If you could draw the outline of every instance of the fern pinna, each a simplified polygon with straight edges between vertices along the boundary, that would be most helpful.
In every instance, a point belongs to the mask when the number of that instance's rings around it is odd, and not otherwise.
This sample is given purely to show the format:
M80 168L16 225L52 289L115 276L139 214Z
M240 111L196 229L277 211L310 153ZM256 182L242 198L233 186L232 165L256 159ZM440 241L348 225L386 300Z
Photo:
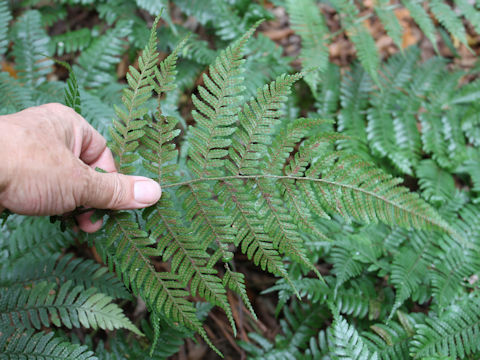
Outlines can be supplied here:
M352 155L334 150L333 144L343 136L322 131L323 120L302 118L286 123L283 119L283 106L294 84L303 74L281 75L269 84L258 89L255 97L246 101L243 73L245 46L255 31L255 26L220 53L203 78L203 84L192 97L194 125L179 139L180 131L176 128L177 118L163 114L161 99L165 92L173 89L177 56L185 41L166 59L158 63L155 23L148 43L138 61L139 69L131 68L127 78L129 87L124 90L123 106L116 109L117 117L111 130L112 146L121 172L129 174L142 167L158 180L163 190L162 198L156 205L141 212L110 212L104 236L95 236L95 243L104 260L117 271L131 290L142 297L155 318L163 317L197 332L213 347L188 296L198 296L223 309L235 329L234 321L227 295L227 288L237 293L251 310L243 274L233 271L232 260L236 247L263 270L282 277L297 291L286 270L285 260L289 259L320 275L307 255L304 241L312 236L327 236L315 225L319 218L329 219L335 212L349 221L353 219L368 223L382 222L410 227L440 230L455 235L455 231L448 226L433 209L416 195L399 186L401 182ZM159 257L169 264L169 271L157 271L151 257ZM153 92L159 99L156 112L151 114L146 106ZM154 330L158 333L158 324L153 322Z

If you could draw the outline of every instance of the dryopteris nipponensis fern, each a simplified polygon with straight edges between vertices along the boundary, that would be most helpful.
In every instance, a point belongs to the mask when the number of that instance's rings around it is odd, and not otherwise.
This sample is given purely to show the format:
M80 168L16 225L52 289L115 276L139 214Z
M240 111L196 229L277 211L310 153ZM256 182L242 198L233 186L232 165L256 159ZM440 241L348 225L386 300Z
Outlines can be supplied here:
M198 95L192 94L194 126L188 129L183 146L188 146L187 158L178 153L176 119L162 114L161 102L153 117L145 106L153 91L159 96L172 89L178 50L158 65L155 24L149 42L139 59L139 70L131 67L123 98L124 108L116 108L118 119L111 130L113 148L120 172L133 173L141 156L144 166L162 185L163 195L158 204L143 212L145 226L130 213L110 213L104 238L97 238L96 243L104 259L120 273L125 283L145 300L148 308L157 317L164 316L197 332L212 346L191 302L186 299L188 294L197 295L222 308L234 326L233 318L226 295L227 288L237 292L248 305L243 275L232 271L230 264L236 246L263 269L283 277L293 285L287 274L283 256L300 263L319 274L305 252L304 238L322 233L311 220L319 217L330 218L329 214L338 213L346 219L419 228L431 228L455 233L428 204L398 185L402 182L351 155L333 149L334 142L341 138L338 134L321 131L320 121L313 119L299 119L286 126L282 121L282 107L293 84L304 75L283 75L258 90L255 98L245 102L243 95L243 50L255 27L220 53L203 78L203 86L198 87ZM150 260L151 256L159 256L170 264L170 272L158 272ZM218 262L224 263L224 270L219 273Z

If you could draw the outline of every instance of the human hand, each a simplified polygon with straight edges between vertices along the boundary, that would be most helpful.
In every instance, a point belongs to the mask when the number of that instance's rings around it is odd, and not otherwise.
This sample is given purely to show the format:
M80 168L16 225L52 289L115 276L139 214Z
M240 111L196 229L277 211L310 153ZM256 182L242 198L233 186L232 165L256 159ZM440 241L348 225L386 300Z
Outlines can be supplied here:
M72 109L60 104L48 104L30 108L15 114L0 116L0 213L5 207L18 214L31 215L58 215L72 211L80 206L91 208L121 210L147 207L157 202L161 195L160 186L153 180L143 177L117 174L111 151L106 146L106 141L97 131ZM77 217L80 229L87 232L97 231L102 225L101 220L92 225L90 218L92 212L82 214ZM101 173L93 170L97 167L103 169L108 173Z

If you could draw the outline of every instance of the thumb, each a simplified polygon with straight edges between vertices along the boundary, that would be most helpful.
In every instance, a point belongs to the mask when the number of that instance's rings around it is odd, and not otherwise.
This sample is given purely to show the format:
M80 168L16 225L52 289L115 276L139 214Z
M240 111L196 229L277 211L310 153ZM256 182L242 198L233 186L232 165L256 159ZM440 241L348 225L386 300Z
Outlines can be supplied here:
M154 204L160 199L161 193L160 185L156 182L146 177L134 176L129 176L116 173L101 173L90 169L86 185L82 187L82 193L80 196L83 206L101 209L106 209L121 210L142 208L150 206Z

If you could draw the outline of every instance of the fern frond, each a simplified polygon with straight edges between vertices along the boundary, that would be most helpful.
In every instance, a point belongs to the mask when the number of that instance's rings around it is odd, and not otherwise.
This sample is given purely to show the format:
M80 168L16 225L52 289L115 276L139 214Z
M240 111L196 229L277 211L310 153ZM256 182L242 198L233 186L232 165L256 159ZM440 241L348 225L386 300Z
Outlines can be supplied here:
M221 201L225 203L225 210L231 214L233 220L232 227L236 229L235 245L240 247L241 251L247 255L247 257L262 268L276 275L288 278L287 272L279 254L270 241L268 236L265 232L262 219L258 218L258 213L256 209L256 198L250 191L246 191L241 180L227 180L218 185L215 189Z
M250 38L246 45L246 61L244 65L245 72L243 73L246 96L248 98L256 96L257 90L282 74L291 74L293 70L290 64L291 58L283 56L283 50L272 40L260 32L256 37ZM252 6L258 5L252 3Z
M431 275L432 289L433 295L441 307L445 307L452 303L456 296L458 295L464 281L470 276L475 273L475 268L478 268L479 265L475 255L459 248L448 249L445 255L438 259L433 265L434 270Z
M166 0L135 0L137 6L147 11L152 15L155 16L159 16L159 14L163 14L165 10L168 14L168 1Z
M233 162L227 162L226 166L230 173L235 174L253 174L258 173L261 159L267 152L268 147L272 141L272 134L275 125L279 122L279 118L282 114L281 105L285 100L290 91L292 84L302 77L301 73L294 75L282 75L270 84L265 86L257 91L257 97L244 105L242 110L239 114L239 122L240 126L233 136L232 145L229 150L229 154Z
M141 139L145 146L140 149L140 153L143 158L143 167L152 173L160 184L177 181L178 177L174 173L177 168L176 162L178 154L178 151L172 141L179 135L180 130L175 128L178 123L177 119L173 117L167 117L157 113L156 121L151 122L144 128L145 136Z
M209 76L204 75L203 79L206 87L200 86L198 89L202 99L192 95L192 100L196 109L191 113L197 124L191 130L189 157L188 166L199 177L214 176L222 173L221 167L225 164L222 158L228 153L224 148L230 145L231 141L228 137L234 132L233 126L237 120L237 114L242 98L241 93L243 89L241 75L241 67L244 61L242 57L242 51L247 39L256 31L254 26L238 40L220 53L215 62L209 69Z
M348 215L367 223L380 221L390 225L397 225L409 227L421 227L442 229L448 232L455 232L436 213L433 208L424 202L415 194L409 192L406 188L397 186L402 181L392 177L351 155L346 155L339 153L333 153L323 159L317 161L307 170L305 178L296 180L311 182L316 191L318 200L324 208L330 211L337 212L348 219ZM312 182L311 178L318 178Z
M458 72L447 73L435 83L435 88L431 94L432 102L426 105L426 112L419 115L420 123L422 128L421 135L423 146L423 150L428 153L432 154L433 159L437 161L441 167L450 168L460 164L465 158L464 136L460 134L461 129L456 111L445 111L444 104L449 102L453 98L459 79L463 76L463 72L457 71Z
M108 238L97 243L104 261L108 259L111 266L115 265L117 270L122 276L124 282L135 294L139 294L146 303L149 309L158 314L163 314L167 317L199 333L210 346L216 350L207 335L195 313L195 309L191 303L184 298L189 294L183 288L183 284L179 275L165 272L157 272L148 257L159 255L159 251L151 247L156 241L152 238L147 236L145 232L141 230L135 220L127 213L117 213L109 218L106 228Z
M333 4L342 16L341 22L349 38L354 45L357 52L358 59L362 65L369 74L373 81L378 85L379 83L378 71L380 64L380 60L374 39L365 26L361 24L357 18L359 11L353 2L346 0L339 0Z
M394 13L393 8L390 4L388 0L379 0L375 6L375 10L385 29L387 33L392 39L396 46L402 51L402 38L404 30Z
M317 87L320 79L319 74L325 71L328 65L329 52L326 43L325 38L329 31L327 27L323 14L319 10L315 1L311 0L288 0L286 3L288 12L290 16L290 21L292 28L302 38L302 45L300 55L302 62L302 67L305 73L305 80L312 89L313 94L317 94Z
M99 360L95 357L93 352L88 350L87 346L82 346L63 341L63 339L54 336L54 332L46 333L35 333L31 330L25 332L19 331L12 334L8 332L0 332L0 359L5 360L29 359L34 360L54 360L58 359L73 360Z
M260 335L255 333L248 334L250 338L257 344L241 342L241 346L250 354L249 358L256 359L269 359L274 360L289 359L310 359L303 356L302 352L308 345L312 338L316 338L318 324L323 321L324 306L315 305L311 308L298 303L294 303L291 310L287 308L284 309L284 318L279 322L283 333L276 336L274 344Z
M27 108L34 105L31 89L27 87L22 85L20 81L12 77L6 72L0 72L0 113L5 114L17 112Z
M210 257L206 250L206 245L194 237L192 232L179 220L181 216L174 208L173 201L169 199L170 195L164 194L159 203L155 206L155 210L147 221L147 229L152 232L150 236L158 240L157 251L165 261L171 260L171 272L178 273L184 287L189 286L192 297L197 294L213 304L222 308L226 313L234 330L235 328L232 313L226 295L226 290L221 280L217 275L217 271L208 264Z
M67 69L69 73L69 77L66 82L66 85L64 91L64 97L65 105L75 110L79 114L81 114L81 100L79 87L73 70L69 64L63 61L55 60L58 64L63 66Z
M94 37L91 30L87 28L81 28L81 29L70 31L66 33L58 35L53 37L52 40L56 45L56 52L58 56L84 50L90 45Z
M333 265L333 273L336 277L336 290L344 283L351 278L357 276L364 270L364 266L355 258L350 250L352 245L350 241L344 240L340 242L337 241L335 245L330 254Z
M409 349L411 341L415 332L414 327L417 323L423 322L417 314L413 314L409 315L397 312L400 322L391 321L386 324L381 323L370 326L371 331L365 332L362 334L368 341L371 349L375 349L378 354L379 359L386 360L406 360L411 359L409 352Z
M264 214L264 228L266 232L270 237L274 247L294 260L305 265L309 269L314 271L318 277L321 277L319 272L307 257L306 250L304 246L297 227L291 216L285 208L278 188L275 184L268 180L262 179L258 179L255 183L258 192L262 200L259 211Z
M403 4L409 12L411 17L412 17L428 40L431 42L435 50L438 52L435 27L432 20L429 15L425 10L421 3L415 0L401 0Z
M477 9L477 8L467 1L465 0L455 0L454 2L457 7L461 12L465 18L469 21L474 28L477 33L480 33L480 13Z
M27 256L32 256L40 259L42 256L54 254L59 252L63 249L74 243L74 239L72 235L69 231L63 232L57 227L51 225L47 218L37 217L18 217L18 225L10 232L0 234L0 246L8 251L10 261Z
M76 74L79 85L85 88L97 88L112 82L117 79L113 73L115 65L120 62L120 56L124 51L124 42L123 38L127 36L131 32L130 23L124 22L119 22L115 28L110 29L104 34L96 39L82 52L77 61L78 65L73 67Z
M118 168L120 172L127 174L134 173L134 168L131 164L138 159L138 155L134 153L139 144L138 141L145 133L143 129L148 122L142 118L147 114L148 110L144 105L151 96L153 88L150 79L153 76L158 58L156 29L159 19L157 16L152 28L149 41L138 60L139 70L130 65L127 75L128 88L124 89L122 101L126 109L115 107L115 111L119 120L113 122L113 126L111 129L111 134L113 141L111 148L118 157Z
M423 358L430 356L444 356L450 358L464 358L469 355L477 353L480 349L478 338L480 331L480 302L478 298L465 296L461 300L448 308L442 316L438 317L429 317L425 319L425 324L417 324L415 327L416 332L410 348L410 352L414 359Z
M452 35L456 38L466 46L469 47L466 34L465 28L461 20L453 10L453 9L444 2L440 0L430 0L429 3L429 7L433 14L438 20L448 31Z
M315 103L316 108L319 115L322 119L334 119L339 107L339 101L341 89L338 85L340 82L340 69L338 65L332 63L328 63L328 66L325 72L320 76L319 87L319 91L314 94L316 102Z
M26 84L31 87L37 86L46 81L46 75L52 71L53 61L48 58L51 54L49 47L50 39L42 25L40 12L31 9L23 14L12 28L13 38L13 54L15 58L15 66L18 72L19 76L21 82Z
M145 147L140 148L140 153L144 160L143 164L146 169L154 174L159 184L176 181L177 177L174 173L177 168L176 162L178 154L178 151L172 141L179 135L180 130L175 128L178 122L177 119L171 116L164 116L161 112L161 105L159 104L158 110L155 116L155 120L149 123L144 129L146 135L141 139ZM175 81L177 72L176 67L179 52L184 46L188 38L185 38L166 59L161 62L159 67L154 67L154 76L156 81L150 78L150 83L153 89L159 96L164 93L175 89Z
M9 24L12 19L12 17L7 0L1 0L0 3L0 55L4 55L8 47L9 41L7 37L8 34Z
M102 267L91 260L85 260L78 258L73 259L72 255L61 256L61 255L48 256L44 259L33 259L30 257L26 257L13 265L8 272L0 274L0 287L24 286L24 287L44 281L52 283L56 282L63 283L70 280L75 285L81 285L86 289L93 287L97 288L100 292L115 298L129 299L131 296L127 291L123 285L114 274L110 273L106 267ZM24 269L29 269L28 273Z
M68 281L58 288L55 283L42 282L37 284L30 289L15 287L0 290L0 323L3 327L8 326L12 323L17 329L30 328L40 329L44 326L48 327L51 323L58 327L63 325L70 329L73 327L98 328L112 330L120 328L127 329L139 335L143 335L123 313L121 308L112 302L109 296L97 292L95 288L90 288L86 290L81 286L72 287L72 282Z
M243 273L237 272L231 270L227 264L226 266L226 272L222 280L225 288L228 288L235 292L242 300L254 318L257 319L257 316L249 299L247 293L245 283L245 276Z
M412 294L419 286L427 270L427 265L424 258L424 254L427 250L425 248L423 252L417 252L412 249L408 248L400 252L393 261L392 268L392 272L390 278L396 289L396 296L394 305L390 314L391 318L395 311L402 305L405 300L409 298Z
M184 48L189 40L189 36L186 36L175 48L172 53L159 64L159 66L154 68L156 82L154 81L151 83L153 86L156 93L160 95L169 91L173 91L176 87L175 82L176 76L178 72L176 69L177 62L179 54Z
M427 200L435 204L442 204L449 200L455 192L455 184L454 179L451 174L438 167L434 161L430 159L426 159L421 161L417 168L417 176L419 179L419 185L422 192L422 196Z
M364 341L353 326L348 324L346 320L337 312L339 311L335 309L333 313L334 317L334 322L332 325L333 329L332 331L334 339L334 345L331 351L339 359L350 360L377 360L378 356L376 352L370 352Z
M326 330L321 330L316 337L311 337L309 344L309 348L305 352L305 359L312 360L322 360L326 358L326 357L330 355L330 350L333 346L333 338L331 328L327 328Z
M372 89L372 82L368 74L359 63L355 63L350 71L343 77L340 89L340 97L341 107L340 112L337 118L338 131L344 133L350 137L348 140L339 140L338 145L339 149L343 149L349 151L367 159L369 158L369 153L367 136L366 131L366 118L364 113L369 104L369 93Z
M58 22L65 19L68 15L67 10L64 4L60 4L54 5L53 4L49 6L45 6L41 8L42 19L43 25L49 27ZM29 2L32 3L32 1Z
M387 82L383 87L383 91L373 98L371 102L373 106L368 109L368 117L367 136L374 154L389 157L392 161L394 165L407 174L412 174L412 168L419 156L415 151L415 147L411 143L416 138L410 134L412 126L414 134L419 132L416 128L416 120L414 116L405 116L406 109L410 113L415 113L420 106L420 102L415 102L408 98L403 103L398 100L402 98L397 89L407 86L412 78L415 64L419 56L419 50L416 48L411 48L403 54L391 57L383 70L386 76ZM409 107L415 107L410 110Z

